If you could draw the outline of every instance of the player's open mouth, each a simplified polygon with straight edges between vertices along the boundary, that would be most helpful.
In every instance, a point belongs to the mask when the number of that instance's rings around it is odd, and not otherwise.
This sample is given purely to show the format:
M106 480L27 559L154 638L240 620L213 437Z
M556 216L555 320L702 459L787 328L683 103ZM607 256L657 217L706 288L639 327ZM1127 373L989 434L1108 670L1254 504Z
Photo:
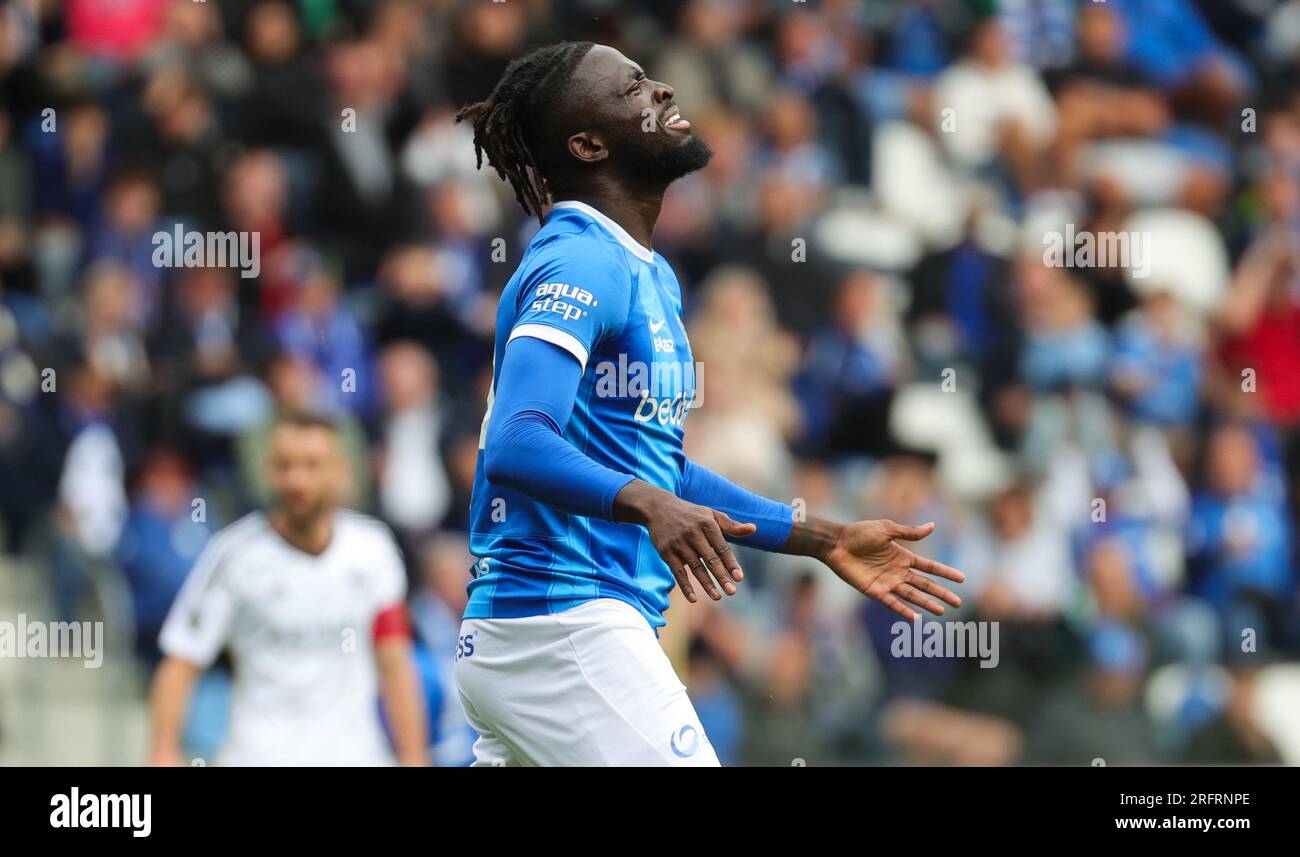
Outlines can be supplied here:
M673 130L686 130L691 127L690 122L682 117L678 110L672 109L667 115L663 123L664 127Z

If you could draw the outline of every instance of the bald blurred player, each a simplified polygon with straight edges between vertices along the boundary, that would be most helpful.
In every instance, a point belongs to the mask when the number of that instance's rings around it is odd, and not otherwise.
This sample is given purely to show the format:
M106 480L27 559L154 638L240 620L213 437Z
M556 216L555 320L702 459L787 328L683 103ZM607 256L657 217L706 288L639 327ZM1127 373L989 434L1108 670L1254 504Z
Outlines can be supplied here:
M278 502L268 513L252 513L214 536L196 563L166 620L159 641L165 658L156 673L152 691L152 763L162 765L182 763L180 740L187 705L197 677L227 648L233 656L234 683L229 733L214 762L227 765L417 765L427 762L427 728L411 646L405 607L405 573L398 549L386 525L365 516L337 509L334 503L346 475L333 425L311 415L282 417L273 428L268 458L269 480ZM384 732L378 701L381 696L396 749L396 759Z

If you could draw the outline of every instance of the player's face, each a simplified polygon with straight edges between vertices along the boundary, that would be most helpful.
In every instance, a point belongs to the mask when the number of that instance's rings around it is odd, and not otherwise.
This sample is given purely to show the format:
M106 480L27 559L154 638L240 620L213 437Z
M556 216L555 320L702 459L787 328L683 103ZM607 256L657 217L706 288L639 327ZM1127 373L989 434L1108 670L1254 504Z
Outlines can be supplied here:
M590 50L577 70L578 91L586 94L592 106L587 117L608 149L610 162L618 166L625 175L640 179L650 179L665 184L706 166L712 154L706 144L692 133L690 122L682 116L672 86L648 78L641 67L613 48L597 45Z
M273 432L268 459L269 483L284 513L294 523L303 523L322 514L332 506L340 488L343 468L334 432L326 428L280 425Z

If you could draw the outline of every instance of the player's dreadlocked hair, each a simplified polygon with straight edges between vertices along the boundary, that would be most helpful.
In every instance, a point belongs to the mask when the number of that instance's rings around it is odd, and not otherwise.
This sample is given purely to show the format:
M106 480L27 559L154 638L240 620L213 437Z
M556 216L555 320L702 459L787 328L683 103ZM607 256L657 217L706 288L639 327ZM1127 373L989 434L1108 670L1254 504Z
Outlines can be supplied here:
M545 127L545 119L567 90L574 69L593 46L592 42L561 42L532 52L511 62L487 99L464 107L457 112L456 121L471 120L478 168L482 165L485 156L500 178L510 182L520 205L526 213L542 218L542 209L551 194L537 158L539 125Z

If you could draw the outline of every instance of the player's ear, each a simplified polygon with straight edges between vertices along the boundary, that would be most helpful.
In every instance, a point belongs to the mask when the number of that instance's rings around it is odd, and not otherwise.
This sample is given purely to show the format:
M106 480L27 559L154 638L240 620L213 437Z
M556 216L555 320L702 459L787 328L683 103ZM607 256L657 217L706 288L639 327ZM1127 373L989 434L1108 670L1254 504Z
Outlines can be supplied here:
M568 152L583 163L595 163L606 159L610 152L599 135L588 131L583 131L569 137L567 143Z

